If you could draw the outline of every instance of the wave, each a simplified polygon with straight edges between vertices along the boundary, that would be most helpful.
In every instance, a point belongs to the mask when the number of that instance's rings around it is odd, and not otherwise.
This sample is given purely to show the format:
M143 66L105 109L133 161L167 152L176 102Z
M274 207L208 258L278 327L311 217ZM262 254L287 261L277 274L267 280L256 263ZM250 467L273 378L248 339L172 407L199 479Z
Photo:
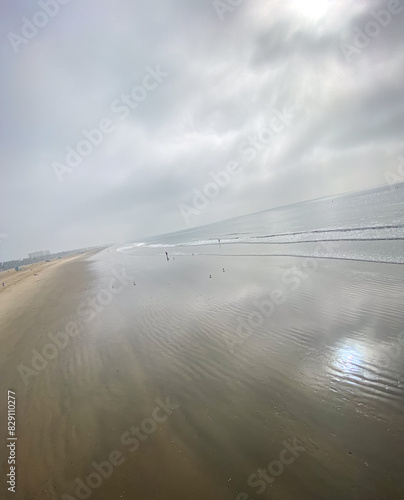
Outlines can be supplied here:
M353 241L385 241L404 240L404 225L386 225L384 226L372 226L360 228L349 228L319 229L307 231L299 231L262 235L238 236L230 238L221 238L219 243L219 238L209 239L199 239L192 241L187 240L170 243L149 243L145 242L139 243L135 243L116 249L119 251L124 251L143 246L150 248L167 248L197 246L201 246L239 244L287 244L295 243Z
M130 250L134 248L141 247L147 244L145 242L141 242L139 243L132 243L130 244L116 249L116 251L120 252L124 252L128 250Z

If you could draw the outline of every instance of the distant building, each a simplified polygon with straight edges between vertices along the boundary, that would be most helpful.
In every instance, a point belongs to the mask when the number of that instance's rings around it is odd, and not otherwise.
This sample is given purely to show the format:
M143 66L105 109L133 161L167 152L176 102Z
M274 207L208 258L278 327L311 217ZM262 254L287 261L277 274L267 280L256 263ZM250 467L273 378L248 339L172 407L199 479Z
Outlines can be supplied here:
M30 259L33 259L50 255L50 251L48 250L44 250L46 251L40 251L29 253L28 255Z

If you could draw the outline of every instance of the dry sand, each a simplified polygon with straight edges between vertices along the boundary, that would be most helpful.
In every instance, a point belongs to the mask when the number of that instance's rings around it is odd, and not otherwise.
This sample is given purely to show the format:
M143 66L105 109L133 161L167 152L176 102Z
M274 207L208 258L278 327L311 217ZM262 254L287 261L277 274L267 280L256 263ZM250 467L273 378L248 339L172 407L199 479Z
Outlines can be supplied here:
M42 265L32 270L10 275L7 289L2 290L1 371L1 392L4 402L8 388L17 393L17 494L5 492L2 497L22 500L90 498L99 499L253 499L266 498L283 499L400 499L403 489L401 453L404 446L402 397L404 374L402 356L382 363L379 354L398 344L402 324L403 266L318 260L319 267L304 280L284 282L285 273L301 265L302 259L178 255L167 262L162 251L131 258L113 251ZM43 353L50 341L49 332L68 342L33 375L20 367L32 367L34 352ZM267 316L268 300L276 300L275 289L283 289L284 300ZM94 462L122 462L121 466L104 464L105 478L95 475ZM76 492L76 478L90 483L95 488ZM304 451L282 453L296 441ZM245 332L238 326L249 319L256 323ZM1 427L1 446L5 449L5 427ZM286 456L289 465L272 462ZM3 459L1 472L4 479L7 469ZM4 423L5 408L3 403L1 416ZM266 468L271 463L272 477Z
M95 253L92 251L83 254L45 261L32 264L21 267L18 271L12 269L0 272L0 293L2 308L2 312L5 317L9 314L9 309L16 306L23 301L26 295L37 293L39 284L50 277L51 273L67 262L73 261L79 259L85 258Z

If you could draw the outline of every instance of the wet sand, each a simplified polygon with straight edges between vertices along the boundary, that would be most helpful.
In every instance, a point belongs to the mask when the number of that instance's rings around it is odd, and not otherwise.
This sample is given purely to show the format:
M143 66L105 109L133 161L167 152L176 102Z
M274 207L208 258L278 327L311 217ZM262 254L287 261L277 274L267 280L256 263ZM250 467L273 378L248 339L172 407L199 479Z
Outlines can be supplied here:
M72 259L44 269L36 283L29 276L1 294L2 308L1 394L5 403L8 388L17 393L17 493L6 492L3 479L1 497L29 500L82 498L203 499L403 499L404 482L402 478L404 367L403 323L404 269L401 265L290 257L254 257L225 255L230 246L219 255L171 255L167 262L163 249L140 249L137 256L129 256L112 250ZM0 431L3 452L6 438L4 425ZM97 473L93 463L103 463L103 473ZM8 472L2 453L2 478ZM2 423L6 410L2 403Z

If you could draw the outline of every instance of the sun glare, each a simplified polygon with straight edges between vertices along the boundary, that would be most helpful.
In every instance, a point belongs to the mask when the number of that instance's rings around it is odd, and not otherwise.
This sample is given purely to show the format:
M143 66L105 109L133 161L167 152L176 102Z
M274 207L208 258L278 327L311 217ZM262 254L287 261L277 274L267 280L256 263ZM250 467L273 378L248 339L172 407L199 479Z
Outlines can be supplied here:
M294 4L294 9L301 15L306 17L311 20L317 20L325 16L327 12L330 5L330 0L297 0Z

